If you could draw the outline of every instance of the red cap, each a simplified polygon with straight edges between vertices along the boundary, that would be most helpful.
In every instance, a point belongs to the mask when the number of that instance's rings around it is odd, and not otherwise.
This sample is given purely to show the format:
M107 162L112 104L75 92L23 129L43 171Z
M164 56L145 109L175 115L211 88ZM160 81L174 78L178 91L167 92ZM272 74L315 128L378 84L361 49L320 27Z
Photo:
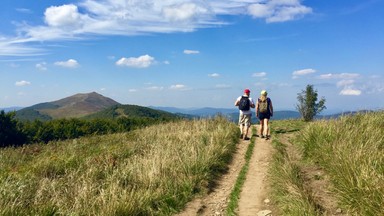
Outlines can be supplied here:
M250 92L250 90L249 89L245 89L244 92L245 93L249 94Z

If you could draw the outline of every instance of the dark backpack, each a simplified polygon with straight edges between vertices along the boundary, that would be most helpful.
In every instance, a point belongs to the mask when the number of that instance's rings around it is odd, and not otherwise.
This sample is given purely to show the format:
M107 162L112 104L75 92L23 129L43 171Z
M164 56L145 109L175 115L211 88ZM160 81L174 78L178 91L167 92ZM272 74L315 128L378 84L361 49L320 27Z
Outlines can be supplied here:
M250 102L249 97L242 96L239 102L239 110L246 111L250 110Z
M266 100L262 101L259 99L258 98L259 107L258 105L259 109L258 108L259 112L260 113L268 113L269 109L269 98L266 98Z

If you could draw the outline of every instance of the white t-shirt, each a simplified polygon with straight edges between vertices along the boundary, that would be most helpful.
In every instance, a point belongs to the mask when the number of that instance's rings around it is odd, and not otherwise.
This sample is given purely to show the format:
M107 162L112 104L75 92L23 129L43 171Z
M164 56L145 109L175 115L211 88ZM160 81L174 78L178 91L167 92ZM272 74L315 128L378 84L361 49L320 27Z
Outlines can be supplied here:
M246 111L239 110L241 114L244 114L249 115L247 114L252 114L251 108L253 107L250 107L250 109ZM250 97L249 96L249 100L252 102L250 104L251 106L255 104L253 99ZM239 96L236 101L236 103L239 102L242 97L243 96Z

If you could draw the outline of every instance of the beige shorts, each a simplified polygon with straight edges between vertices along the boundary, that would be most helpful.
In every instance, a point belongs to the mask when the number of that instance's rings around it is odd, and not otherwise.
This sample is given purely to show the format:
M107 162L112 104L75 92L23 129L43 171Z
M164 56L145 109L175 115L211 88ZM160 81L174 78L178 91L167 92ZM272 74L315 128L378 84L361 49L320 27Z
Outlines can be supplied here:
M249 114L245 114L241 113L239 115L239 125L249 126L248 127L251 125L251 116L253 115Z

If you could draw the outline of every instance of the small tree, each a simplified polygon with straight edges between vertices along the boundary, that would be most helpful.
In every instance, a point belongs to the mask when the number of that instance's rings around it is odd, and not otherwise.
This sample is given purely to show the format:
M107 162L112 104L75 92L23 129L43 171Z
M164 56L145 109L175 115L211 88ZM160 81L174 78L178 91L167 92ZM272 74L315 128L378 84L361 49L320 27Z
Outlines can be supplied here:
M317 103L318 97L317 90L313 89L313 85L307 85L305 90L304 90L300 93L299 93L297 98L299 103L297 104L296 108L299 112L301 116L304 121L312 121L315 115L320 113L322 110L326 109L325 102L326 101L324 97Z

